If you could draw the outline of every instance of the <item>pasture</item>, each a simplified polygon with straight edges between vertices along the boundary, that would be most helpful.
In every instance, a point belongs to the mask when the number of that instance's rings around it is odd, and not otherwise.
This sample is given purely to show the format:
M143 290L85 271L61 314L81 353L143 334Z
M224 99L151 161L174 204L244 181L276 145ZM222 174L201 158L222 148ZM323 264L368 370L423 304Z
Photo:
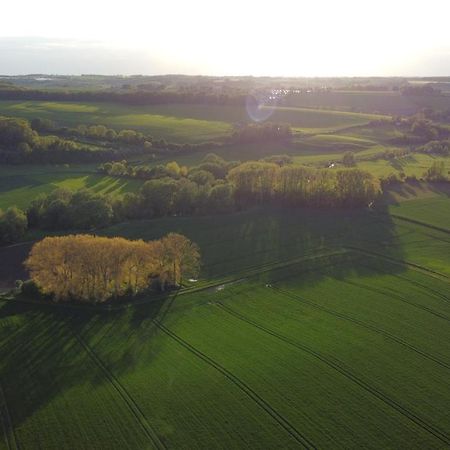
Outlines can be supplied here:
M143 183L140 181L115 178L95 173L95 165L66 166L46 166L39 165L35 166L0 167L0 208L6 208L10 206L16 206L20 208L26 208L34 198L40 194L47 194L58 188L65 188L71 190L86 188L96 193L102 194L117 195L136 190Z
M304 94L287 97L285 101L286 105L296 107L335 109L334 110L393 115L411 115L415 114L424 108L432 108L440 110L444 110L450 107L450 95L422 96L406 96L397 91L332 91L330 92L304 93Z
M171 231L181 232L200 244L204 262L197 290L140 299L141 304L110 312L59 306L30 305L5 301L0 308L1 363L0 370L4 448L117 448L365 448L444 448L450 444L448 373L450 369L450 306L449 231L434 227L450 220L449 198L445 192L425 187L392 193L372 211L338 211L258 209L224 216L169 218L120 224L103 231L105 235L152 239ZM439 203L439 208L428 207L430 201Z
M170 105L132 106L109 103L51 102L27 101L23 102L9 101L0 101L0 114L31 119L37 117L51 119L61 126L76 126L80 124L99 124L118 129L135 129L149 134L156 138L163 138L170 142L190 143L220 140L229 134L233 123L251 120L245 107L235 106L203 105ZM269 116L269 120L290 124L295 131L310 133L335 131L347 127L366 124L372 120L385 117L377 115L334 111L329 111L292 107L266 107L263 113Z

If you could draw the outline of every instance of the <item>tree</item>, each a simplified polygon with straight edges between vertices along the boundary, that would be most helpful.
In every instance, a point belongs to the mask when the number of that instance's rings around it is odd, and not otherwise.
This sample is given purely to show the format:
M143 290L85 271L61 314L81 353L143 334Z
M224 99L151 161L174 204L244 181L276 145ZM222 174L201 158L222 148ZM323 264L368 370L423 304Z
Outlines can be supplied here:
M356 163L354 155L352 152L346 152L343 157L342 160L343 165L347 167L352 167L356 165Z
M445 165L444 161L434 161L429 169L425 172L424 176L427 180L432 181L446 181L447 179L447 174L445 169Z
M199 266L199 254L198 247L182 235L172 233L161 240L146 242L140 240L132 241L121 238L110 238L87 235L72 235L60 237L48 237L34 245L25 264L30 271L32 280L44 294L52 295L56 301L65 301L73 299L88 302L101 302L113 297L118 297L128 294L134 295L148 288L156 278L163 289L169 284L176 285L181 283L183 276L197 276Z
M195 277L198 275L200 267L200 253L197 245L184 236L176 233L170 233L161 240L162 248L166 258L165 260L171 281L174 285L181 285L183 278L190 277Z
M0 241L5 243L9 243L14 242L20 239L25 234L27 227L27 217L23 211L15 207L10 207L4 212L0 211Z
M166 215L173 210L173 205L177 188L177 184L175 180L168 178L162 179L150 180L144 183L141 189L143 207L153 216L162 216Z

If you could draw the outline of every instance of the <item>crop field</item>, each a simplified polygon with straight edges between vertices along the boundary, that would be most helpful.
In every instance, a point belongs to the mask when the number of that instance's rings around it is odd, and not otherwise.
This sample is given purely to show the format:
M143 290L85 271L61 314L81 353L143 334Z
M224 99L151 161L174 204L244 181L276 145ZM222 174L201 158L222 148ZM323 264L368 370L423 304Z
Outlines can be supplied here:
M402 172L409 176L423 177L426 172L435 161L444 161L446 169L450 170L450 158L441 157L437 157L430 155L417 153L413 153L404 157L390 160L383 159L359 161L357 165L360 168L368 171L376 176L386 176L392 173L398 173Z
M39 166L0 167L0 208L6 208L10 206L16 206L20 208L26 208L35 197L40 194L47 194L58 188L66 188L72 190L76 190L86 188L94 192L103 194L118 195L130 191L136 190L142 183L140 180L132 180L120 179L106 176L95 173L95 166L89 165L69 167Z
M118 129L136 129L150 134L156 138L162 138L174 142L202 142L220 139L229 134L233 123L250 120L245 107L233 106L187 105L132 106L104 103L51 102L25 101L27 102L0 101L0 114L31 119L38 117L54 120L58 125L73 126L80 124L101 124ZM294 130L307 132L334 131L351 126L362 125L372 120L386 116L290 107L266 108L271 121L291 124Z
M388 91L373 92L355 91L335 91L333 92L307 93L286 98L286 104L290 106L299 107L320 108L369 113L374 113L396 115L411 115L416 113L425 108L432 108L444 110L450 106L450 95L434 96L405 96L398 92Z
M425 187L394 192L374 210L332 212L302 209L286 213L281 210L254 210L220 217L170 218L116 225L103 233L150 240L172 230L182 232L199 244L203 254L202 275L195 290L140 299L140 304L117 311L97 311L61 306L39 306L5 301L0 307L0 381L1 416L4 432L1 448L244 448L446 448L450 443L449 391L450 343L450 239L444 226L450 219L449 201L446 191Z

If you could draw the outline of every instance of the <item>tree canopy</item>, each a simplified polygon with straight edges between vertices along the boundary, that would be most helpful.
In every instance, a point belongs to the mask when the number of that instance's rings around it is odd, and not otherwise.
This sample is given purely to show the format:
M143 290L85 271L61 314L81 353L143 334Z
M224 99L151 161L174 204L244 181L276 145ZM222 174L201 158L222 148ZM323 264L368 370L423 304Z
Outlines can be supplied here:
M128 294L134 295L145 290L153 283L163 290L169 285L180 285L184 277L198 276L200 264L200 254L197 246L184 236L175 233L171 233L161 239L147 242L140 240L133 241L118 237L110 238L82 234L59 237L47 237L34 245L25 264L29 271L32 279L43 293L50 295L57 301L74 300L88 302L101 302Z

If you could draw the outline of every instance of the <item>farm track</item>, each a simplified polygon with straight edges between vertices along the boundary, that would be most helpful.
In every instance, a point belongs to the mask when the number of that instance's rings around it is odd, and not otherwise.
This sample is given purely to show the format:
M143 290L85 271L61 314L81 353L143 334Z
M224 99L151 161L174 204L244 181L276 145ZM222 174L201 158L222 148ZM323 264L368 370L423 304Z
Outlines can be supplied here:
M351 246L346 245L344 248L358 252L366 255L383 259L387 260L395 264L410 267L421 272L422 273L426 273L428 276L441 278L450 279L448 275L441 273L415 263L403 260L401 260L369 250L363 248Z
M405 281L417 287L422 288L432 293L435 297L440 299L449 304L450 299L443 294L417 281L409 279L408 277L402 276L388 271L384 269L376 268L366 264L361 264L361 266L365 267L375 272L382 272L382 273Z
M165 449L167 448L152 428L139 406L122 384L107 367L84 340L70 324L67 324L72 333L76 339L97 366L99 367L116 391L124 401L133 415L141 426L146 435L155 448L160 449Z
M265 400L261 397L248 385L224 367L186 341L169 329L155 318L153 321L160 330L186 349L193 354L218 371L239 388L244 393L262 408L267 413L294 439L303 447L309 449L316 449L315 445L306 437L299 432L288 420L279 413Z
M0 382L0 414L4 431L4 435L8 450L18 450L20 449L13 425L4 393L2 386Z
M414 224L422 226L431 229L450 235L450 231L449 229L430 224L426 222L420 221L415 219L411 219L400 215L394 214L389 214L390 216L395 218L401 220ZM450 241L445 241L448 242Z
M383 329L337 311L323 306L310 300L282 289L271 286L271 289L294 301L299 301L312 307L327 313L333 316L350 322L361 327L381 335L411 350L449 370L450 370L450 364L436 357L431 354L420 349L409 343L403 339Z
M450 446L450 436L424 420L375 387L372 386L368 383L343 366L342 362L334 358L332 359L322 354L303 344L297 342L261 325L245 316L230 309L221 304L215 304L229 314L288 344L314 357L335 370L342 375L389 406L424 430L431 434L436 438L448 446Z
M362 283L358 283L354 281L344 280L333 277L330 278L337 281L341 283L347 284L380 294L403 302L417 308L429 313L439 318L450 322L450 317L447 316L436 311L435 310L411 301L395 293L373 287L367 285ZM322 274L325 276L330 276L325 273Z

